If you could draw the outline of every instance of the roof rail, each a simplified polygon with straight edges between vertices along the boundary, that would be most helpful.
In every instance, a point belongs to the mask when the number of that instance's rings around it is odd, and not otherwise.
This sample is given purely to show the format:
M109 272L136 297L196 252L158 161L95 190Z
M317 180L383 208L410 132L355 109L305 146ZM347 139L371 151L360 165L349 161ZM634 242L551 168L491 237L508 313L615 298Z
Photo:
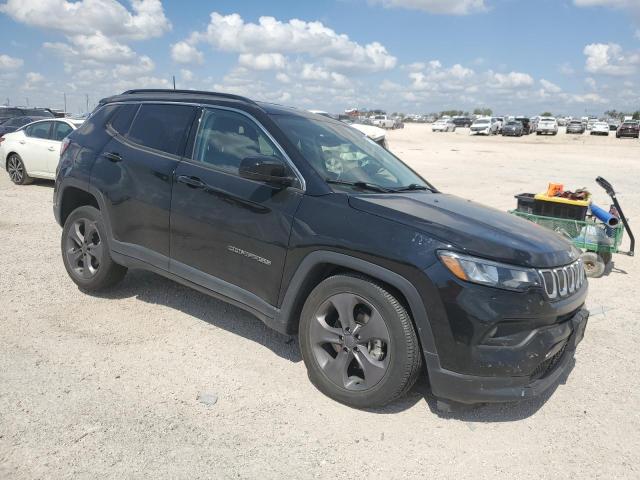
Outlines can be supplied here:
M208 91L192 90L188 90L160 89L131 89L133 90L128 90L122 93L122 95L146 93L178 93L185 94L206 95L243 101L252 104L256 104L256 102L248 98L234 94L214 92Z

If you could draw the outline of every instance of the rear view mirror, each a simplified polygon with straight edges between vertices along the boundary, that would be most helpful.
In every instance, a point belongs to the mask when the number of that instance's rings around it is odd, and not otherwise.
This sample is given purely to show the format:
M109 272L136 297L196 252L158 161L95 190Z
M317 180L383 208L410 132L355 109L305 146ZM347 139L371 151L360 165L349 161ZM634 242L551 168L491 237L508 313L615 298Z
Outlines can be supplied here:
M248 157L242 160L239 167L239 173L241 177L257 181L262 181L266 183L284 188L292 185L295 179L289 175L289 170L285 164L279 159L268 156L255 155L257 156Z

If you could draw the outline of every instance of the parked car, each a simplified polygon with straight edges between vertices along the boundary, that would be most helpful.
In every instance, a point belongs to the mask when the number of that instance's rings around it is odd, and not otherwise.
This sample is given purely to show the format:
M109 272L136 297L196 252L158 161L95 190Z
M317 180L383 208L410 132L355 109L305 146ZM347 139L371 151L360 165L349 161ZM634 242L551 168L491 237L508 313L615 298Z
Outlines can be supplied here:
M536 134L539 135L546 134L557 135L558 131L558 123L554 117L540 117L537 124L536 130Z
M403 119L399 117L395 117L394 119L393 117L394 123L393 129L403 129L405 125L404 124Z
M23 126L38 120L43 119L43 117L21 116L17 116L8 119L0 123L0 136L4 135L4 134L16 131L19 128Z
M608 122L610 131L617 131L621 124L621 123L619 120L611 119Z
M377 115L373 117L372 122L373 125L380 128L391 129L395 128L395 121L391 118L385 115Z
M566 128L566 133L569 134L582 134L586 131L585 125L582 121L578 120L573 120L568 123L568 124Z
M515 117L515 120L520 122L523 126L523 133L528 136L531 132L531 126L530 119L527 117Z
M505 136L518 136L518 137L522 136L524 132L524 128L521 122L514 120L506 122L506 124L502 129L502 135Z
M624 121L621 125L616 132L616 138L632 137L633 138L640 138L640 123L636 121Z
M54 179L64 140L70 133L80 126L83 122L60 118L53 120L40 120L24 126L14 132L3 135L0 139L0 157L3 161L6 169L12 182L18 185L29 184L33 178Z
M469 403L521 400L554 389L558 378L572 370L574 351L583 337L588 316L584 308L588 287L578 250L560 236L520 218L440 192L393 155L341 122L299 110L230 95L176 90L135 90L103 100L84 126L72 133L62 154L54 191L54 215L62 227L61 256L69 277L84 291L98 291L120 282L128 268L145 268L241 307L282 333L298 335L301 353L313 385L335 400L360 408L386 404L408 391L419 375L427 376L435 398Z
M487 117L483 117L475 120L470 128L470 134L494 135L498 133L498 124L493 118Z
M455 132L456 128L456 125L452 119L441 119L432 124L432 132Z
M50 110L41 108L34 108L12 107L4 107L0 109L0 122L5 121L11 118L18 117L25 117L23 116L31 117L54 118L53 114Z
M472 122L471 118L467 117L459 116L457 117L453 117L453 123L454 123L456 127L467 128L471 126L473 122Z
M590 134L593 135L601 135L608 136L610 131L609 129L609 125L607 122L599 121L593 123Z
M359 131L365 135L383 148L387 149L388 145L386 139L386 132L384 129L370 125L365 125L358 123L350 123L351 127Z

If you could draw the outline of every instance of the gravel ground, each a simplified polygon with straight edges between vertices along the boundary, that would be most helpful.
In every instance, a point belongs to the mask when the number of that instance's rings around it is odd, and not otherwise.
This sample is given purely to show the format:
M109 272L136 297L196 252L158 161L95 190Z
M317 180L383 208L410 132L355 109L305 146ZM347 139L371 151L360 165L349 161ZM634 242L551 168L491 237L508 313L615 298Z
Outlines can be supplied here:
M549 396L517 404L481 406L448 415L438 414L424 379L404 398L383 410L361 411L347 408L324 397L308 382L296 339L280 336L244 312L147 272L130 272L122 285L107 294L92 297L79 291L66 275L59 253L60 230L51 212L52 183L41 182L25 187L14 187L4 173L0 177L0 478L425 478L523 479L600 478L640 478L640 365L637 354L640 338L639 261L618 254L607 276L592 281L588 304L592 316L572 372ZM606 197L593 180L601 174L614 184L628 216L640 219L640 141L576 136L505 138L471 138L464 129L451 134L432 134L427 125L409 125L403 130L389 132L390 148L443 190L503 209L513 208L515 193L544 190L549 181L559 181L571 188L590 187L599 205L608 206Z

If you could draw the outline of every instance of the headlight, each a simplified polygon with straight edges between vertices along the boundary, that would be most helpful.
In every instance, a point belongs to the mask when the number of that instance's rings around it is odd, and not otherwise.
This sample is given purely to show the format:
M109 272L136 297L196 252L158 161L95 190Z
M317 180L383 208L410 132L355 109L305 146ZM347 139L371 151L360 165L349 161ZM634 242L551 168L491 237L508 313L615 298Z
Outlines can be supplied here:
M483 259L448 251L439 251L438 255L443 264L459 279L470 282L502 289L522 292L532 287L541 285L538 273L533 269L503 264Z

